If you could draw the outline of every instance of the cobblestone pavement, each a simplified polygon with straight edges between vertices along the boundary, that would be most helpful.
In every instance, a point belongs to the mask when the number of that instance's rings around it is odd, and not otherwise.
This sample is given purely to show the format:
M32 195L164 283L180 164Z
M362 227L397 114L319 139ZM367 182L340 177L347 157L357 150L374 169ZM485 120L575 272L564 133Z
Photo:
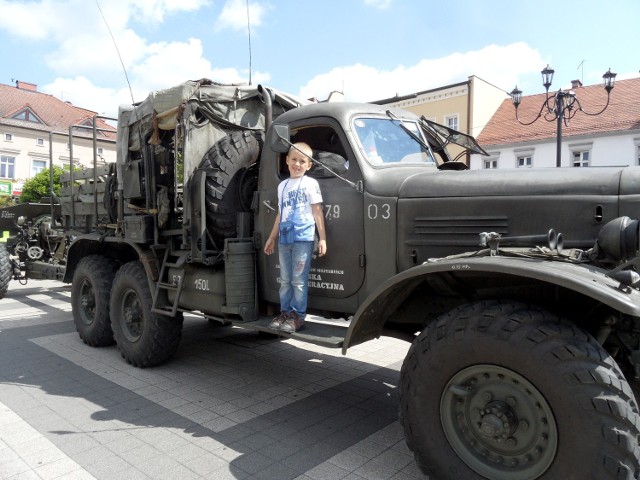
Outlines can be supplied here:
M0 479L228 479L405 480L424 479L408 451L397 418L399 369L409 344L385 337L350 349L346 357L337 351L228 327L214 326L201 319L187 316L178 354L169 363L152 369L137 369L125 363L115 347L91 348L83 344L75 331L71 315L69 286L51 281L30 281L25 287L12 280L7 296L0 301Z

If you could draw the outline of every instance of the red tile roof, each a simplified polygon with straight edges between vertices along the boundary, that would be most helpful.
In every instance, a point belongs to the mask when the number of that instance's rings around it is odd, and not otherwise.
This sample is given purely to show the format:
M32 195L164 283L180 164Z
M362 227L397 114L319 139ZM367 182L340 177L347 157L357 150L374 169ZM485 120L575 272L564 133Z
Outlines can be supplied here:
M33 88L26 89L0 83L0 125L9 125L47 132L53 131L63 133L67 133L70 126L79 124L92 119L96 112L75 106L50 95L39 92ZM30 108L46 125L39 123L11 118L26 107ZM109 130L109 132L99 132L99 136L113 140L116 138L116 129L102 120L98 118L97 127ZM92 135L91 130L84 130L76 129L73 134L88 136Z
M566 127L563 123L562 130L563 137L599 133L640 130L640 78L617 81L612 91L608 108L601 115L590 116L578 111ZM510 98L506 99L499 108L478 136L477 140L483 147L523 142L542 141L556 137L557 120L545 121L544 115L531 125L523 126L516 120L514 107ZM607 95L603 85L584 86L572 89L585 111L591 113L600 111L606 103ZM525 123L532 121L537 115L545 99L545 94L524 96L518 110L518 118Z

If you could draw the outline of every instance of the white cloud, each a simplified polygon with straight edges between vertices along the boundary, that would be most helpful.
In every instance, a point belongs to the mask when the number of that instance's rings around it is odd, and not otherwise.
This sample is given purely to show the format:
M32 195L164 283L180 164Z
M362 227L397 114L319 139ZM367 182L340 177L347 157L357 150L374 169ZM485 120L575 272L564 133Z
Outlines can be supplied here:
M251 27L256 27L261 25L265 14L270 8L268 5L255 2L249 4L249 20L247 17L247 2L244 0L227 0L223 7L221 12L214 26L216 31L220 31L227 28L237 31L247 31L248 19Z
M209 4L211 0L99 0L100 11L92 0L43 0L24 2L0 0L0 29L8 30L13 36L35 40L46 40L51 46L51 50L44 58L45 65L58 76L53 82L41 86L41 90L69 101L78 106L115 116L119 104L132 102L122 63L125 67L135 101L144 100L150 91L168 87L190 79L206 77L218 82L239 83L248 81L248 73L233 68L215 69L205 57L200 40L191 38L186 41L150 42L128 26L134 20L161 24L167 15L180 11L195 11ZM260 24L264 9L252 3L251 10L256 15L252 23ZM268 75L256 73L254 79L269 79ZM111 35L115 38L117 50Z
M372 7L381 10L385 10L389 8L392 4L394 0L364 0L364 2L365 6Z
M129 20L133 18L146 23L161 23L166 15L178 12L188 12L195 11L209 4L211 0L98 0L99 10L94 1L82 0L34 0L28 1L0 0L0 29L3 29L20 38L62 40L79 32L95 33L97 27L103 25L100 9L104 15L111 29L115 32L124 29Z
M140 20L147 22L150 20L159 23L163 22L165 14L171 14L177 12L185 12L196 11L210 3L210 0L116 0L101 0L105 3L110 2L122 4L122 7L131 9L133 15Z
M78 107L85 108L95 111L100 114L104 114L115 117L117 113L117 108L119 103L131 103L129 92L126 87L119 91L115 89L95 86L88 78L81 76L73 78L58 78L51 83L40 88L43 92L48 93L62 100L67 101ZM115 101L119 102L114 104Z
M314 97L325 99L331 91L344 91L346 101L372 101L416 92L463 81L473 74L499 87L510 90L523 75L536 71L538 66L544 63L538 51L521 42L503 46L491 45L479 50L463 53L455 53L439 59L424 59L413 65L407 67L400 65L391 70L381 70L362 64L335 68L310 80L300 91L300 96L305 98Z
M6 0L0 0L0 28L6 30L17 37L31 39L46 39L51 37L53 33L60 30L59 24L65 25L65 5L55 4L52 0L48 0L21 2Z
M96 85L85 76L76 76L72 78L58 78L50 84L42 86L41 90L73 103L73 104L115 117L119 105L132 103L131 93L135 102L143 101L150 92L170 87L188 80L197 80L204 77L220 83L248 83L248 71L231 68L213 68L209 61L203 58L202 46L200 40L191 38L188 42L163 42L151 44L146 48L144 58L128 70L128 77L131 83L132 94L123 76L118 83L122 88L106 88ZM270 74L263 72L252 72L252 84L265 83L270 82Z

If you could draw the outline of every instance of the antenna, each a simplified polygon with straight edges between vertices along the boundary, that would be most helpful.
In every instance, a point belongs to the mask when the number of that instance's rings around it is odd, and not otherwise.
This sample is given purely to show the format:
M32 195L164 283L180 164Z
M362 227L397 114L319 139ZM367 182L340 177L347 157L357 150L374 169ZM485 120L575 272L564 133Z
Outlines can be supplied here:
M96 5L100 13L110 35L112 40L118 56L125 76L126 81L128 85L131 97L132 103L136 103L135 102L130 82L129 81L126 69L116 42L112 32L107 21L97 0L95 0Z
M581 69L581 83L584 84L584 64L585 60L581 60L583 61L578 65L577 69Z
M252 83L251 77L252 73L252 59L251 40L250 17L250 15L249 0L246 0L247 23L248 37L249 59L249 85L253 84Z

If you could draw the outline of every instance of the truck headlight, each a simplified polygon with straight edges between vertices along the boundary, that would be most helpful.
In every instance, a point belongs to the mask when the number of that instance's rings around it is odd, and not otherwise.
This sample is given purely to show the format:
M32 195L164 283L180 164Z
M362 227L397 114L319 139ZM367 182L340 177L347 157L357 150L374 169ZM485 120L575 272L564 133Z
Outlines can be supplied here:
M639 235L640 221L631 219L626 216L622 216L612 220L603 226L598 235L597 240L597 244L600 250L604 252L606 256L615 260L619 260L623 261L638 255L639 245Z

